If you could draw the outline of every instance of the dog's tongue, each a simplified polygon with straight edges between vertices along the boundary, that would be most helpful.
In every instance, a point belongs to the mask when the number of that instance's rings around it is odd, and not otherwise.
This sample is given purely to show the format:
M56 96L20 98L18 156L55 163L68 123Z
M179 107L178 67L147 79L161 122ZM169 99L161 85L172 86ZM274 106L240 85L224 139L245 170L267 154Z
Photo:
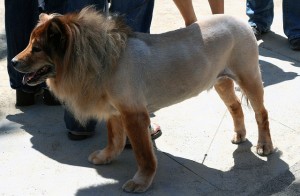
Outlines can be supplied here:
M28 83L27 82L33 78L35 74L36 73L27 73L29 74L25 74L23 78L22 82L24 85Z

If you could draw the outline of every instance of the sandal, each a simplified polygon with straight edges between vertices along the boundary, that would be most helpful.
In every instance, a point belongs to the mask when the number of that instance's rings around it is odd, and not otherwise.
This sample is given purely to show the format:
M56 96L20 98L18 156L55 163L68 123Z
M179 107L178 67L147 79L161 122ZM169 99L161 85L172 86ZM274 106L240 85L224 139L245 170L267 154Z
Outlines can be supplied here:
M148 130L149 130L151 134L151 138L154 145L155 146L154 140L155 140L161 136L162 134L162 133L161 129L159 125L155 123L151 123ZM131 144L127 136L126 141L125 148L132 148Z
M155 123L151 123L150 127L149 125L149 130L151 134L151 138L152 140L156 140L158 138L162 135L161 127L157 124Z

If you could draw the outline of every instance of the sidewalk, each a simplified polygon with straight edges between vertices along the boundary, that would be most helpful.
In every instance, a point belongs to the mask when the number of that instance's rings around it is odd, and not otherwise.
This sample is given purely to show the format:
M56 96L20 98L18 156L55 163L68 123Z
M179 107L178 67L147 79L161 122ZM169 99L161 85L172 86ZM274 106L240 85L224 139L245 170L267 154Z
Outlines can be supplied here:
M275 0L275 17L271 32L264 36L263 40L259 42L260 54L260 61L265 89L265 104L269 112L271 132L274 145L276 149L275 153L267 157L261 157L255 154L255 147L257 140L257 127L252 109L244 106L247 134L247 141L240 145L233 145L230 141L232 134L232 120L223 103L214 90L204 92L197 97L156 112L152 120L161 125L163 134L156 142L158 149L156 153L158 161L158 169L152 185L148 191L142 195L160 196L207 195L300 195L300 72L300 52L296 52L289 49L287 40L282 29L282 17L281 0ZM88 155L95 150L105 147L106 143L106 129L104 123L99 123L95 137L82 141L71 141L67 139L66 130L63 120L63 109L59 106L45 106L40 99L37 104L31 107L15 108L15 91L10 90L6 67L6 49L4 25L4 6L2 1L0 5L0 140L0 195L77 195L81 196L90 195L131 195L122 191L121 187L128 179L132 177L137 167L134 156L131 150L125 150L117 160L108 165L100 166L94 166L87 161ZM184 23L172 0L160 0L156 2L152 28L152 33L159 33L184 27ZM225 9L226 13L247 20L244 1L227 0ZM211 14L207 1L194 0L195 7L199 19Z

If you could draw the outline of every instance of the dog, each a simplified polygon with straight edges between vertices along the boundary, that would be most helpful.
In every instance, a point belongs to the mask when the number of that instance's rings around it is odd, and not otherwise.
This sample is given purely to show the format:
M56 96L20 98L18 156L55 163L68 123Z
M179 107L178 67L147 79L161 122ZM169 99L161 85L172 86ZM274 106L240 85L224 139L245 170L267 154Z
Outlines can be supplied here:
M201 92L214 87L232 115L234 126L234 135L231 142L237 144L245 141L246 132L241 104L234 91L234 81L239 85L242 91L247 97L254 111L258 127L258 133L257 154L262 155L268 155L274 150L270 134L268 116L263 99L264 93L258 58L258 46L251 29L247 24L231 16L221 15L212 16L184 28L160 34L133 33L119 16L101 14L89 6L77 13L72 13L65 15L53 15L41 14L39 22L32 32L28 46L11 61L15 69L25 74L23 82L33 86L45 81L53 93L75 116L82 124L92 117L106 121L108 132L108 145L102 150L93 152L88 159L92 164L106 164L115 159L123 150L127 136L131 143L138 165L138 169L133 178L126 182L122 187L125 192L145 192L151 184L156 173L157 163L153 150L148 129L150 123L149 114L160 109L196 96Z

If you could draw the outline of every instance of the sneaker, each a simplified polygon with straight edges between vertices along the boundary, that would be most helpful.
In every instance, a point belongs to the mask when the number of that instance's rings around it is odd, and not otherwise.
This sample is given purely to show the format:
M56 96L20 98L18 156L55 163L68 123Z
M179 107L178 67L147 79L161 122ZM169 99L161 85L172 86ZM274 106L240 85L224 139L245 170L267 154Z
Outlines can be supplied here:
M289 40L289 44L291 49L294 50L300 50L300 38L297 38Z
M74 141L82 140L92 137L95 133L95 131L69 131L68 134L68 138L71 140L76 140Z
M16 103L15 105L19 107L26 106L34 105L35 103L35 93L29 93L25 92L22 90L16 90Z
M257 40L257 41L261 39L262 37L262 32L256 27L252 27L252 30Z

